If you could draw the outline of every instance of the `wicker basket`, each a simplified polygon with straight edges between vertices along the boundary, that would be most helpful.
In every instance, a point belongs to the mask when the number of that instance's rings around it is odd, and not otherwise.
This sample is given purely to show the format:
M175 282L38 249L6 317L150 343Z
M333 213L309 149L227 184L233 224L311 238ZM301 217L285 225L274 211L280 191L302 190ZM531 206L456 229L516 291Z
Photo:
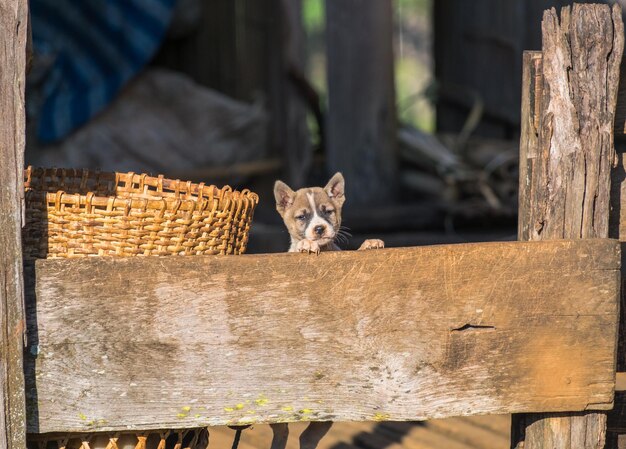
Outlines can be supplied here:
M26 224L23 235L24 257L28 259L41 258L76 258L90 256L208 255L242 254L245 250L254 209L258 203L258 195L247 190L235 191L229 187L219 188L212 186L131 173L113 173L67 169L45 169L29 167L25 172Z
M143 432L106 432L84 433L36 434L27 435L27 449L164 449L209 449L209 433L207 428L193 428L182 430L159 430Z

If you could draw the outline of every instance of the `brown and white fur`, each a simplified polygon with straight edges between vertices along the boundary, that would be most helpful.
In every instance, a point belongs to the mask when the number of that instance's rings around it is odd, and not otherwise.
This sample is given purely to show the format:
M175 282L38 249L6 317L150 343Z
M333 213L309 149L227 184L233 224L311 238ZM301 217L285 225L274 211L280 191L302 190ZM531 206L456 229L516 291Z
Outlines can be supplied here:
M294 191L282 181L276 181L274 189L277 210L283 219L291 238L290 252L302 252L318 254L322 251L336 251L341 249L337 246L336 240L341 237L341 210L345 200L345 182L341 173L336 173L325 187L310 187ZM359 249L373 249L385 247L381 240L371 239L365 241Z
M324 188L318 187L303 188L294 192L291 188L281 181L276 181L274 189L277 210L283 219L291 238L289 252L301 252L318 254L322 251L336 251L340 250L335 241L341 237L341 212L345 199L345 182L341 173L336 173ZM315 449L332 426L332 422L311 422L300 436L300 449ZM284 423L271 425L274 434L271 449L284 449L287 443L288 433L288 425ZM381 240L372 239L364 241L359 250L382 248L384 244Z

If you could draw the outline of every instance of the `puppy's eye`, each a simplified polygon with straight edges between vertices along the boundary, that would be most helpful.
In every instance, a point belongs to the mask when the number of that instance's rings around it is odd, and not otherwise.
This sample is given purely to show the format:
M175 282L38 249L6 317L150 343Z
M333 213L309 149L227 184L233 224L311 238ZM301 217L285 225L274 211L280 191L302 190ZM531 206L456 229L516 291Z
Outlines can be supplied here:
M302 215L295 216L296 221L297 220L303 221L307 218L306 217L303 213Z
M327 209L323 211L324 214L328 216L332 215L335 211L332 209Z

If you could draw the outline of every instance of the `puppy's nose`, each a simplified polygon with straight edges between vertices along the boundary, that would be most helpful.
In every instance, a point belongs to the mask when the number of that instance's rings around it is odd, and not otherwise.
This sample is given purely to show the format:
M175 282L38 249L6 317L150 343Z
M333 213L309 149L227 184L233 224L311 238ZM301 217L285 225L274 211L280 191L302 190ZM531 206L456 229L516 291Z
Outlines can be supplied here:
M319 225L314 228L314 230L315 234L319 236L323 235L325 231L325 226L321 225Z

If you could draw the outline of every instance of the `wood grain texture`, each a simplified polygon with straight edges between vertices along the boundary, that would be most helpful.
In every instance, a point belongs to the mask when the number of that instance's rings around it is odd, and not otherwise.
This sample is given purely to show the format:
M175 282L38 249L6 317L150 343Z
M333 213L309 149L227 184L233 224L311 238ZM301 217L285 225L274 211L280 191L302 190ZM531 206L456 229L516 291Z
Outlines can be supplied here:
M325 0L328 97L327 132L327 158L331 173L342 171L351 190L349 194L350 204L365 204L382 203L393 198L397 185L397 161L396 150L397 130L394 79L393 34L393 5L391 1L369 0Z
M622 61L622 70L620 70L620 77L616 109L616 113L614 125L614 133L616 138L622 141L626 140L626 73L624 61Z
M519 169L520 173L519 188L519 211L529 211L531 207L533 175L537 161L538 145L540 102L543 90L542 61L542 53L537 51L527 51L523 53L522 85L526 87L522 90L521 107L521 125ZM524 241L530 240L531 231L530 222L525 214L521 213L518 216L518 239Z
M518 236L522 240L539 240L569 238L606 238L609 234L611 171L615 158L613 133L620 67L624 43L624 29L619 6L574 4L573 9L563 7L560 22L554 9L545 11L542 24L543 41L540 79L530 83L533 70L531 56L525 58L522 123L535 122L536 126L525 126L521 140L520 187L523 199L520 203ZM515 415L512 421L512 447L517 449L570 448L598 449L605 447L607 415L602 413L564 414L562 415L541 414ZM537 109L530 106L531 97L541 98L536 122Z
M258 422L382 420L415 420L436 417L508 412L607 409L613 404L619 265L619 243L609 240L527 243L493 243L321 254L317 257L298 254L221 257L118 259L96 258L77 261L41 260L28 272L27 311L31 349L27 355L28 429L32 432L173 428Z
M570 8L563 8L560 23L554 9L545 12L543 24L543 89L536 157L529 155L539 166L534 170L530 194L532 205L528 211L531 239L603 237L608 235L610 173L615 157L612 132L617 94L618 79L624 39L621 13L618 6L575 4L570 13Z
M0 449L20 449L25 447L25 406L24 401L23 350L24 326L21 233L23 206L23 159L25 139L25 123L24 100L28 12L26 0L0 0L0 229L0 303Z

